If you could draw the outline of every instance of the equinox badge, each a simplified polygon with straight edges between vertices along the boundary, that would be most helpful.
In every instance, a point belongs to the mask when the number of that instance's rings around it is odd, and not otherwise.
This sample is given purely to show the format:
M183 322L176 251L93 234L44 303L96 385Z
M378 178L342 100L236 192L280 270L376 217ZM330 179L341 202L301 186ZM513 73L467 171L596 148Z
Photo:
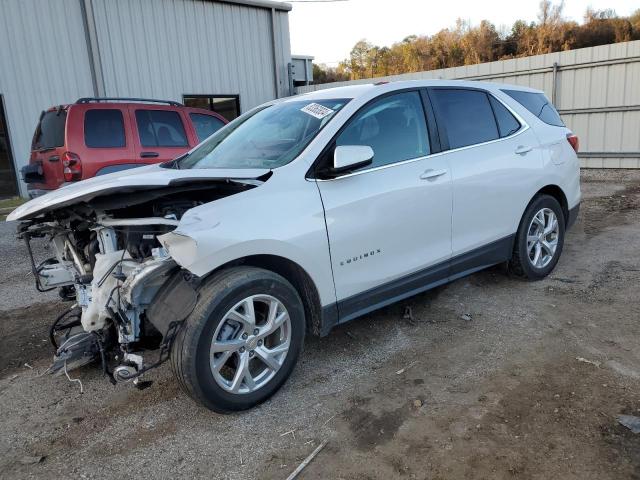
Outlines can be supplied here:
M347 259L340 262L340 265L343 266L346 264L350 264L373 256L381 253L381 249L376 249Z

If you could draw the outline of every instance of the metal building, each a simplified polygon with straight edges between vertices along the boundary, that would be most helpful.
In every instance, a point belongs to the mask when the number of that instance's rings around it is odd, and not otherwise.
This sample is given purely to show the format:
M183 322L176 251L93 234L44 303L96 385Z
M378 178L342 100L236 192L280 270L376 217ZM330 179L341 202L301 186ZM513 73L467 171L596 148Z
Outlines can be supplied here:
M26 190L17 173L28 161L32 136L42 110L55 105L71 103L82 97L92 96L157 98L180 101L188 105L214 109L230 118L266 101L291 94L288 73L291 60L288 18L289 4L265 0L3 0L0 4L0 196L25 194Z
M294 86L309 86L313 81L313 63L314 57L306 55L292 55L293 78Z

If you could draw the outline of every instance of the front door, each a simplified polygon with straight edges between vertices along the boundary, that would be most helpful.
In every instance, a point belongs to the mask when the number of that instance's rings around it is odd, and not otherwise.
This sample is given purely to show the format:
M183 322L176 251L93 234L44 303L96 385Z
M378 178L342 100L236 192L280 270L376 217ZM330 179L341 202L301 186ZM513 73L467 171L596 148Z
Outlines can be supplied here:
M0 198L16 196L18 194L17 187L17 179L11 152L9 137L2 95L0 95Z
M181 155L199 143L193 136L192 130L185 127L187 120L184 116L182 111L166 109L164 106L147 105L143 106L131 106L130 110L137 133L137 140L136 145L138 161L142 163L157 163L171 160Z
M335 179L317 180L324 207L340 320L344 321L421 290L434 280L440 280L447 276L448 263L451 253L451 175L446 156L429 156L430 148L424 111L419 91L407 91L383 97L374 101L356 113L336 139L335 145L368 145L374 150L373 164Z

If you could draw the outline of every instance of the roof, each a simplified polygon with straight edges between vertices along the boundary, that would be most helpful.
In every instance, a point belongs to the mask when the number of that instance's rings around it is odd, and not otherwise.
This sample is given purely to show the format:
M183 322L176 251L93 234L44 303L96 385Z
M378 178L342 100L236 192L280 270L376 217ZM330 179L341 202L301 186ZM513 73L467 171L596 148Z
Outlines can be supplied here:
M292 10L292 5L284 2L268 0L212 0L217 2L235 4L253 7L272 9L283 11L287 12Z
M289 98L294 99L304 97L307 99L319 99L356 98L371 92L372 89L379 89L381 93L406 88L442 86L479 88L483 88L492 91L504 89L520 90L529 92L542 93L541 91L533 88L510 84L475 81L430 79L420 80L394 81L381 83L365 83L322 89Z
M345 86L323 89L288 98L293 100L298 99L301 97L305 97L311 99L326 99L349 98L355 98L370 90L376 86L370 82L366 84L362 84Z

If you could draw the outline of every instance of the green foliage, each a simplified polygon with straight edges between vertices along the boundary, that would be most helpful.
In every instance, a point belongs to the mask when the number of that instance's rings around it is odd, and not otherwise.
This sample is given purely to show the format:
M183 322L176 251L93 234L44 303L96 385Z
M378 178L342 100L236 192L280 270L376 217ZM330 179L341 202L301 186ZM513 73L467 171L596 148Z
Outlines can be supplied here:
M444 29L431 36L409 36L389 47L378 47L364 39L357 42L352 49L349 56L334 69L322 65L314 65L314 79L317 84L343 80L367 78L452 67L541 54L640 39L640 8L628 17L620 17L611 9L596 11L588 7L582 25L562 18L563 2L554 5L550 0L541 0L537 22L515 21L510 30L498 31L491 22L484 20L477 26L472 26L459 18L454 27Z
M313 77L315 83L327 83L350 80L349 74L345 72L343 66L338 66L337 68L329 67L325 65L320 65L313 63Z
M22 198L18 197L12 198L0 199L0 221L5 221L8 214L16 207L26 202L26 200Z

